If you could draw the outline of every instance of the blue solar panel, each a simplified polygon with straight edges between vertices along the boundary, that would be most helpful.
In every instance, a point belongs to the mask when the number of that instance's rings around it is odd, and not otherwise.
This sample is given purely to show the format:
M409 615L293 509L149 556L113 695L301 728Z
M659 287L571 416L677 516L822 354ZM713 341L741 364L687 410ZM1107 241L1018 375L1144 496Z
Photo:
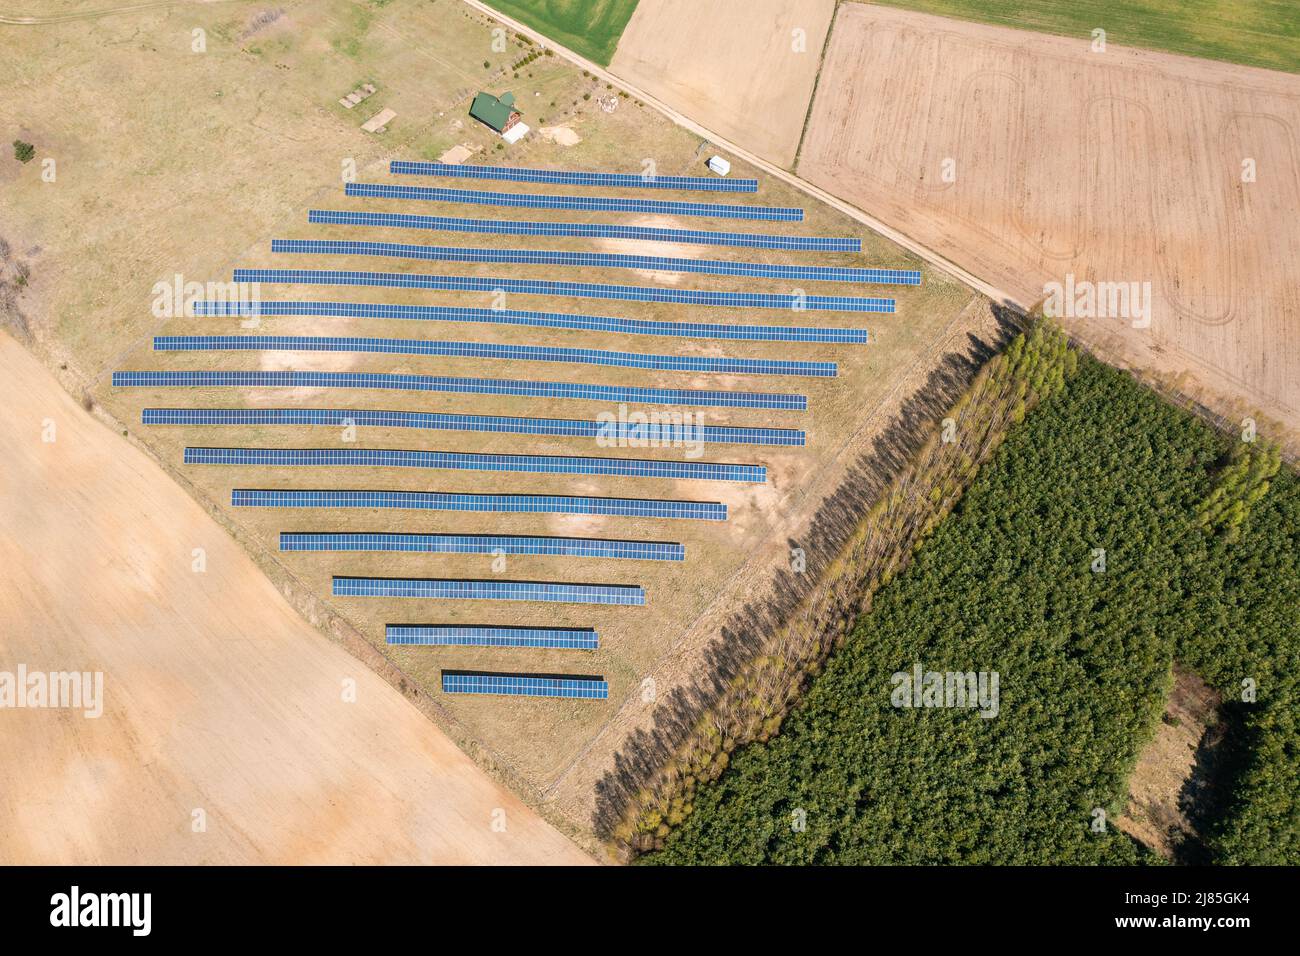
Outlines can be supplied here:
M279 550L289 552L401 552L455 554L496 554L523 556L551 556L666 561L684 561L686 549L680 543L546 536L383 533L331 533L281 532Z
M921 274L915 270L807 266L654 256L546 250L501 249L337 240L290 240L272 239L272 253L359 255L418 260L624 269L807 281L830 281L920 286Z
M449 231L484 234L613 239L787 250L861 253L861 239L848 237L815 237L695 230L599 223L571 223L480 219L372 212L310 210L308 219L310 223Z
M332 595L337 596L477 600L536 601L542 602L632 606L645 605L645 592L640 586L537 582L525 581L356 577L334 576Z
M233 489L231 501L234 507L329 508L370 508L462 512L559 514L723 521L727 516L727 506L723 503L657 499L495 494L460 494L433 492L346 490L299 490Z
M803 446L807 438L802 430L680 424L637 419L600 421L452 414L361 409L268 408L217 409L203 408L143 408L142 425L181 425L340 426L366 426L590 438L609 445L644 447L648 445L678 446L696 442L782 446Z
M444 188L349 182L345 184L345 194L349 196L519 207L635 213L769 221L803 221L803 208L777 207L655 200L608 198L521 193L508 193Z
M781 309L789 311L842 311L872 313L894 313L896 301L891 298L704 291L618 285L507 278L483 278L401 273L379 273L337 270L236 269L233 278L236 283L254 283L432 289L446 291L465 291L655 302L719 307Z
M313 351L428 355L484 359L564 363L698 373L835 377L837 370L836 363L806 361L663 355L579 348L391 338L257 335L221 336L157 336L152 344L155 351Z
M762 483L766 481L766 468L762 466L700 462L566 456L511 455L390 449L349 448L306 449L185 447L183 463L239 466L408 467L436 469L556 474L591 475Z
M603 678L591 677L514 675L442 671L442 688L445 693L476 694L604 700L608 698L608 684Z
M386 643L390 645L425 646L527 647L532 648L580 649L597 649L599 645L598 635L595 629L507 626L390 625L386 625Z
M648 388L496 379L461 378L405 374L296 371L121 371L112 373L112 386L119 387L359 388L502 395L601 401L606 402L807 410L807 396L790 394Z
M408 174L458 178L589 186L631 187L723 192L754 193L758 187L758 179L681 176L653 176L642 173L621 174L617 173L573 171L393 160L390 164L390 174Z
M670 322L523 310L372 303L262 300L255 304L204 300L193 303L193 315L198 316L319 316L460 322L552 328L675 337L733 339L739 340L844 343L862 344L868 341L867 330L818 327L792 327Z

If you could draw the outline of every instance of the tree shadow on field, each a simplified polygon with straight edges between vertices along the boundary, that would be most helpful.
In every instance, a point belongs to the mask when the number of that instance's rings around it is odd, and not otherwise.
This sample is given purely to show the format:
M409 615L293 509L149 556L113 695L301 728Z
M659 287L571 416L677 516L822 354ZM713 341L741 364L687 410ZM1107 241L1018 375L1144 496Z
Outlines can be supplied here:
M734 614L707 648L705 665L695 678L656 702L653 727L633 732L615 756L615 766L597 782L593 827L598 837L609 840L635 800L696 727L701 717L717 703L731 683L764 647L767 635L784 626L844 547L867 512L929 438L981 368L1021 330L1024 321L1014 311L993 304L994 327L983 337L968 333L964 346L948 351L920 388L904 402L898 414L849 469L841 486L818 507L804 544L790 539L789 547L805 549L806 569L800 574L783 567L774 573L765 598L749 604Z

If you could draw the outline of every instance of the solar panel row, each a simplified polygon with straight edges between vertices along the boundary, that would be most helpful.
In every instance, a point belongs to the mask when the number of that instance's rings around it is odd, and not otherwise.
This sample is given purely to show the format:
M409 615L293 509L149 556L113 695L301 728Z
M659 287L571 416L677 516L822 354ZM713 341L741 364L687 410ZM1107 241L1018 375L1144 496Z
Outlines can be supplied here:
M386 533L317 533L281 532L279 550L289 552L400 552L454 554L496 554L523 556L554 556L666 561L683 561L686 549L680 543L546 536L475 535Z
M837 363L717 357L664 355L578 348L394 338L253 335L223 336L200 335L196 336L156 336L153 342L154 351L312 351L444 356L498 360L531 361L716 374L783 375L807 377L835 377Z
M598 635L595 629L503 626L399 625L388 624L386 628L386 643L390 645L427 646L527 647L532 648L580 649L596 649L599 645Z
M298 240L276 239L272 241L272 253L359 255L418 260L624 269L806 281L830 281L906 285L920 285L920 272L915 270L807 266L654 256L545 250L500 249L339 240Z
M765 483L767 469L762 466L699 462L565 456L546 456L445 452L393 449L347 448L310 449L185 447L183 463L239 466L402 467L528 473L591 475Z
M364 508L491 513L533 513L723 521L727 519L727 505L718 502L570 496L350 490L298 490L232 489L231 504L236 507L331 508Z
M463 322L553 328L674 337L731 339L753 341L793 341L861 344L868 341L867 330L814 327L794 327L668 322L524 310L368 303L267 300L250 303L204 300L193 303L193 315L198 316L320 316Z
M645 605L645 592L640 586L494 580L353 577L334 576L332 593L336 596L444 599L457 600L498 600L633 606Z
M805 213L801 208L722 204L672 201L492 192L488 191L349 182L345 184L345 194L349 196L519 207L636 213L769 221L802 221Z
M644 413L624 421L613 418L598 421L451 414L365 409L268 408L217 409L211 408L146 408L142 410L142 425L188 425L339 426L368 426L455 431L486 432L590 438L604 445L627 445L633 447L652 445L676 446L700 442L784 446L803 446L807 438L802 430L700 425L650 421Z
M808 295L800 293L752 293L654 288L650 287L492 277L483 278L401 273L378 273L343 270L241 269L234 270L234 282L253 283L431 289L446 291L479 292L656 302L719 307L781 309L789 311L843 311L869 313L894 313L896 301L892 298Z
M682 176L660 176L641 173L622 174L614 173L553 170L496 166L391 160L389 174L408 174L460 178L589 186L630 187L703 191L754 193L758 187L758 180L750 178L729 178Z
M445 693L480 694L533 697L545 697L604 700L608 698L608 684L604 679L592 677L547 676L511 675L443 671L442 676L442 688Z
M312 223L375 227L403 228L487 234L577 238L596 238L787 250L861 253L861 240L856 238L774 235L596 223L572 223L465 218L372 212L309 210L308 221Z
M113 373L112 386L117 387L355 388L504 395L613 402L699 406L807 410L807 396L793 394L647 388L570 383L379 373L300 371L122 371Z

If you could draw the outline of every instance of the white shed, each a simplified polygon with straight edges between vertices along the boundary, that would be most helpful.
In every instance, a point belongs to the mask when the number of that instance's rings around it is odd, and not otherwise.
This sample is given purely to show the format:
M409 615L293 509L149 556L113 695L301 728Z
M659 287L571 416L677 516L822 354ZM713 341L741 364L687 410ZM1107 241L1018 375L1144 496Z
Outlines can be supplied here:
M730 163L721 156L715 155L707 161L707 167L713 172L719 176L727 176L730 171Z

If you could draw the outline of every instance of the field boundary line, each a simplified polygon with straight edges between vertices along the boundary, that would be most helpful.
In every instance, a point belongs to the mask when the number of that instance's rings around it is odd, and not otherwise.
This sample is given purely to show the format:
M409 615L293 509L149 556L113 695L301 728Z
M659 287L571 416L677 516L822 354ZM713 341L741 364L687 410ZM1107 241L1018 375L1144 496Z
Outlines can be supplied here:
M818 64L800 132L791 169L796 175L802 155L802 149L810 122L828 52L841 6L841 0L836 0L832 13L832 17L819 54Z

